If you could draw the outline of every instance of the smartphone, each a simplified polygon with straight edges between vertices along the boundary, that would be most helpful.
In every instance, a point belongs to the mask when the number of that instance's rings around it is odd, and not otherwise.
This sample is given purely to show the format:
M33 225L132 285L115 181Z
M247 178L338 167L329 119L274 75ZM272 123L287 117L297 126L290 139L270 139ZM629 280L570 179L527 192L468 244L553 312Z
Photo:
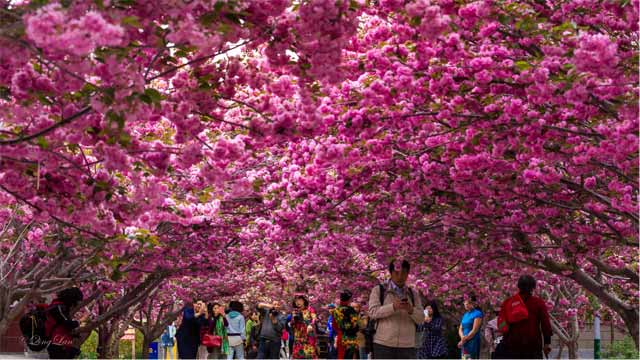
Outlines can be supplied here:
M424 313L425 317L429 317L429 312L426 308L424 311Z

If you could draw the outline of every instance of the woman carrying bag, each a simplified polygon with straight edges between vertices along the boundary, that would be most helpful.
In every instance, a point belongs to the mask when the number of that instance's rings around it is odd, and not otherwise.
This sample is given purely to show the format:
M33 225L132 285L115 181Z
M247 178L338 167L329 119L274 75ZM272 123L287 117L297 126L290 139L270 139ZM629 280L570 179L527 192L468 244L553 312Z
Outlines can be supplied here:
M207 333L203 335L201 340L202 344L207 347L208 355L207 359L226 359L226 356L229 352L229 346L226 327L227 328L228 324L224 314L224 308L217 303L212 304L207 304L212 314L209 323L209 327Z

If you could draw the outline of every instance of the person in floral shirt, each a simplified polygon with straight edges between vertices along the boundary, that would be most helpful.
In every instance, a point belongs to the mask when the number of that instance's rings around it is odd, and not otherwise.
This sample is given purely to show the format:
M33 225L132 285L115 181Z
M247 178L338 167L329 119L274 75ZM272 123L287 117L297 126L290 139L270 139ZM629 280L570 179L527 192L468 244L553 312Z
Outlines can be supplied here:
M314 327L316 319L316 313L314 309L310 307L307 298L303 295L297 295L294 299L292 315L290 315L291 327L293 331L294 339L292 359L316 359L318 355L316 347L316 337Z
M334 329L338 329L338 334L336 339L337 347L338 359L359 359L359 343L357 338L359 327L359 316L357 311L349 304L353 294L348 290L344 290L340 295L340 303L338 307L332 311L334 324Z

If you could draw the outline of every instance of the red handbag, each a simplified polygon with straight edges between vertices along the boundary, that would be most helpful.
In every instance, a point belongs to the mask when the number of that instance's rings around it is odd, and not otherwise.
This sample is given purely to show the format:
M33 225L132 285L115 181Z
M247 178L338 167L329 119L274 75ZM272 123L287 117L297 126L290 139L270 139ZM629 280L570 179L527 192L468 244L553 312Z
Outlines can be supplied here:
M203 335L202 340L202 345L203 345L207 347L221 347L222 345L222 338L221 336L209 334L208 333Z

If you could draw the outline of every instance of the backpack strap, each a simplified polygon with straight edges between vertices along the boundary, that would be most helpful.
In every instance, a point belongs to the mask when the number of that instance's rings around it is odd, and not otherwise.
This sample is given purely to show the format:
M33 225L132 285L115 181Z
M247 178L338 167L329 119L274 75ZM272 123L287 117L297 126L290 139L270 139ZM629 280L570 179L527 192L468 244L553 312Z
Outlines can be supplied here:
M383 284L381 283L377 286L379 286L379 294L380 306L384 305L385 293L385 288ZM374 328L377 332L378 325L378 321L371 320L369 321L374 321Z

